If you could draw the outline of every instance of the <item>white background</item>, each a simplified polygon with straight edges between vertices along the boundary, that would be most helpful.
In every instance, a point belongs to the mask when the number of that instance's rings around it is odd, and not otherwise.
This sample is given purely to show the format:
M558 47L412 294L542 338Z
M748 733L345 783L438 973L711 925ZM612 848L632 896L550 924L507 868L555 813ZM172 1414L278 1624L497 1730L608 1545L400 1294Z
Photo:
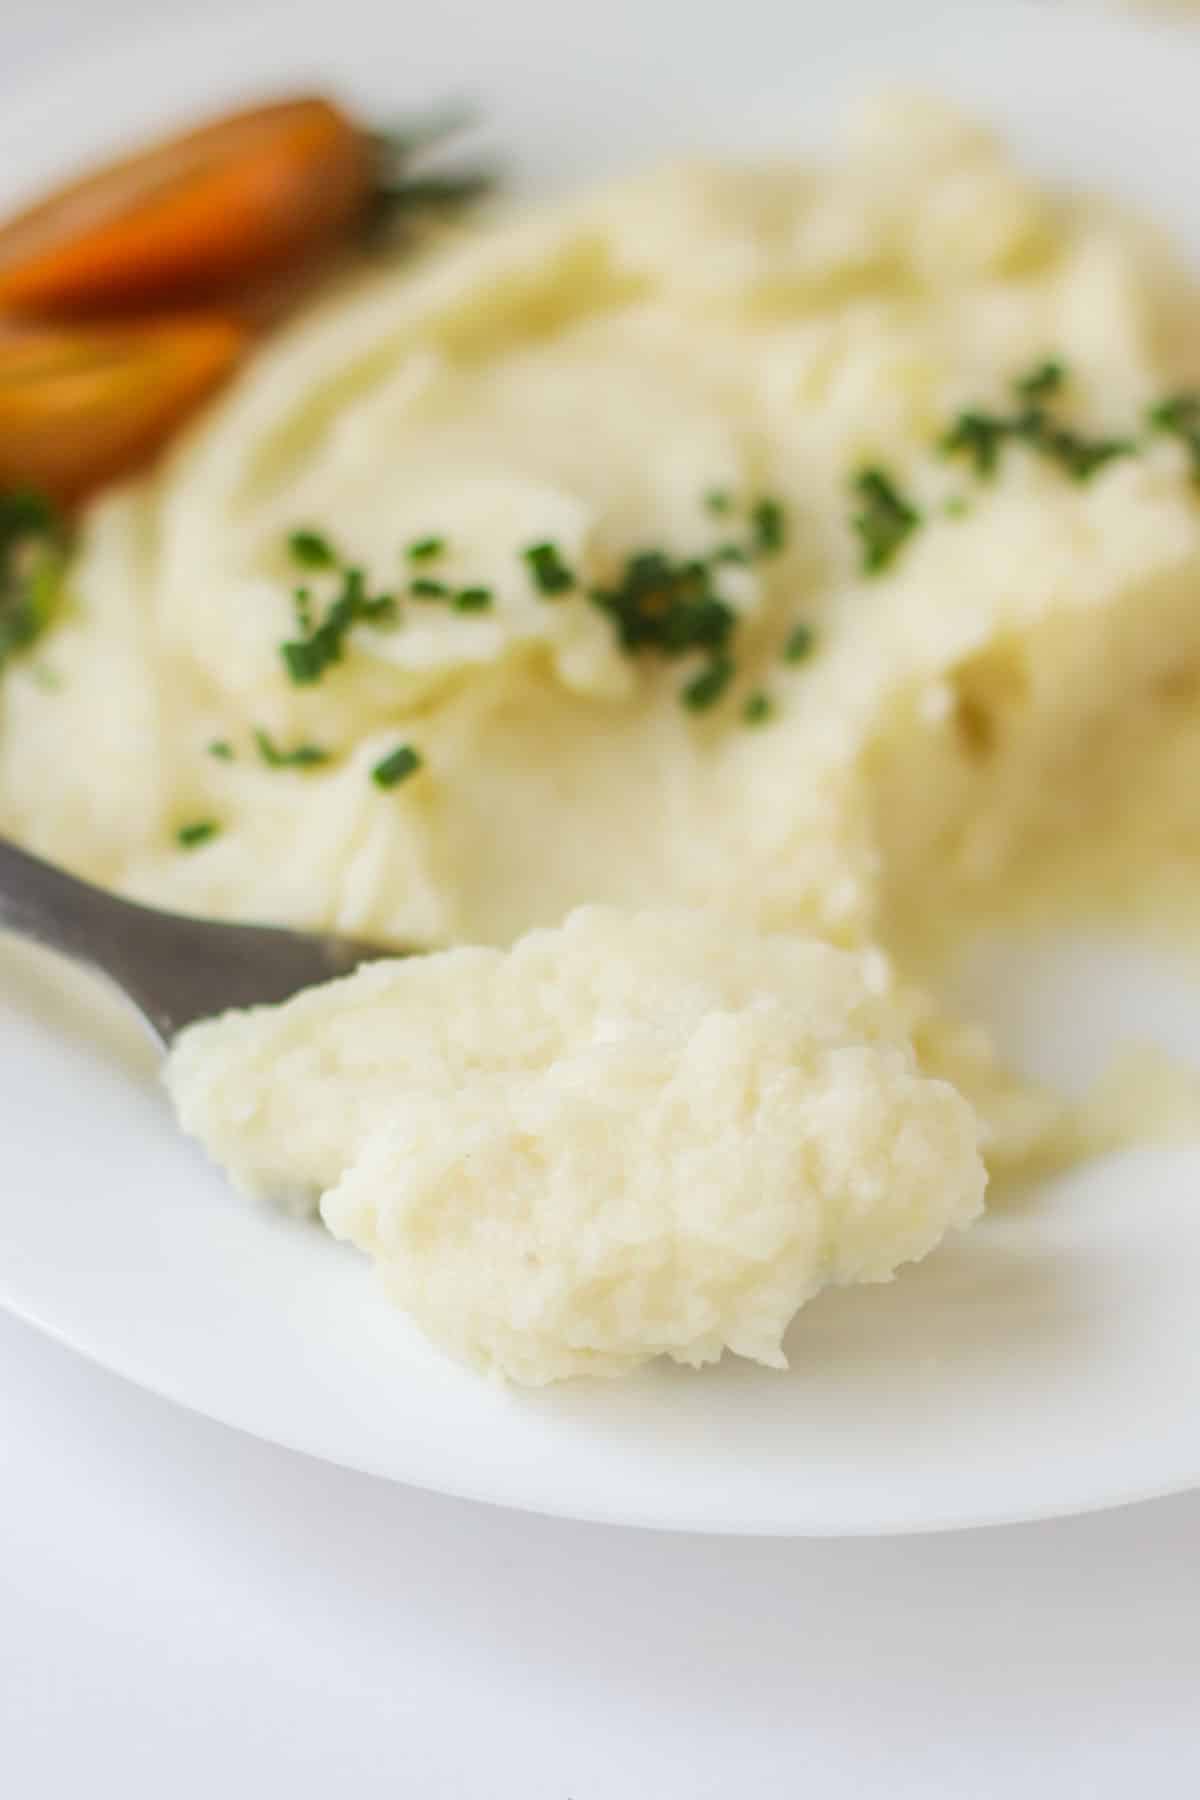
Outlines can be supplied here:
M0 1789L20 1800L73 1796L315 1795L329 1791L440 1800L741 1800L747 1795L976 1800L1193 1795L1200 1791L1200 1495L1060 1524L929 1539L843 1543L717 1542L561 1524L427 1497L304 1460L177 1411L92 1368L17 1324L0 1317ZM170 0L5 0L0 83L14 82L63 50L173 10Z

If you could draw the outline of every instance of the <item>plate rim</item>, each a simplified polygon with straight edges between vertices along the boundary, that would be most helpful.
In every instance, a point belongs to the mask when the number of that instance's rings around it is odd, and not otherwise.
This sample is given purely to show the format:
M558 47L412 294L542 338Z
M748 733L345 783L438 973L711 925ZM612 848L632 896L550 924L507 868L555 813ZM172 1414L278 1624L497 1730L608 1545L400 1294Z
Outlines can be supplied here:
M175 1406L289 1451L429 1492L543 1516L630 1528L720 1536L800 1538L910 1536L1007 1526L1106 1511L1200 1488L1200 1439L1196 1443L1192 1469L1172 1477L1114 1482L1108 1488L1040 1504L1035 1510L1017 1505L905 1518L890 1517L884 1522L801 1522L763 1515L716 1521L706 1514L690 1514L682 1500L671 1518L610 1504L587 1507L496 1493L482 1478L478 1485L423 1473L400 1474L371 1460L320 1449L284 1431L272 1431L188 1396L172 1378L156 1377L132 1355L122 1355L89 1340L88 1332L50 1315L34 1301L11 1290L6 1274L0 1271L0 1306L14 1318L95 1365ZM103 69L160 66L190 53L264 30L272 20L292 20L296 9L278 0L258 0L242 12L205 20L165 21L156 17L148 27L107 37L102 50L93 44L64 58L43 59L29 71L27 91L7 104L1 137L18 140L45 109L47 94L67 96L85 86L91 91ZM989 0L992 12L1039 13L1033 0L1010 0L1007 8ZM927 12L954 12L946 0L926 0ZM869 14L882 0L850 0ZM105 107L114 111L120 102L119 88Z

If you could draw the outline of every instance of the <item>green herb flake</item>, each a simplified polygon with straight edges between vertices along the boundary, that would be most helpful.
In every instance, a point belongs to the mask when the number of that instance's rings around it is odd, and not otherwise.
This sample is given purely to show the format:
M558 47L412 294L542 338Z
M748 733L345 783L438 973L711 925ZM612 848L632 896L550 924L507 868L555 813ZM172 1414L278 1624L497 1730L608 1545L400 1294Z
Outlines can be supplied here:
M1028 373L1014 382L1014 391L1019 398L1026 400L1045 399L1060 392L1067 380L1067 370L1060 359L1048 358L1036 366Z
M1200 485L1200 390L1179 392L1156 404L1149 412L1149 423L1155 430L1174 436L1185 446L1191 459L1194 479Z
M271 768L288 768L305 769L318 766L328 761L330 754L327 750L312 744L302 744L292 749L284 750L278 747L266 731L260 728L255 730L254 739L262 760Z
M301 566L313 569L326 569L336 567L339 559L331 544L323 535L308 529L297 529L288 536L288 547L292 560Z
M180 827L176 833L176 841L181 848L191 850L209 842L219 834L220 826L210 818L191 822Z
M733 500L731 495L727 490L719 489L711 489L703 497L703 503L706 511L715 516L723 516L729 514L733 508Z
M710 560L715 563L721 564L746 565L751 559L750 554L745 547L734 542L728 542L720 545L712 552Z
M289 679L296 685L311 685L318 682L332 658L326 652L324 646L311 641L288 641L281 646L281 653Z
M1133 454L1137 448L1132 440L1120 438L1087 438L1046 418L1040 409L1035 408L1014 423L1014 434L1023 438L1044 455L1057 462L1070 477L1079 482L1085 482L1113 460Z
M282 644L279 649L287 673L294 685L311 685L319 682L327 669L343 659L346 638L355 625L362 623L380 624L396 618L395 596L387 594L372 596L368 593L363 570L348 566L342 572L342 586L319 623L309 613L309 628L305 635Z
M555 597L571 589L575 584L575 575L562 558L557 546L551 542L542 542L525 548L522 553L535 585L544 597Z
M297 629L303 634L309 633L312 628L313 620L311 591L305 587L299 587L293 591L293 608Z
M410 543L407 548L406 555L410 561L423 562L438 558L446 548L445 540L438 536L429 536Z
M860 541L863 570L869 574L878 573L890 565L903 545L921 523L921 514L900 492L887 474L879 468L867 468L854 477L852 487L862 505L852 518L852 526Z
M953 426L941 438L939 448L945 456L964 455L974 464L975 474L984 479L991 477L997 469L1001 448L1013 431L1013 421L973 410L961 412Z
M972 410L963 411L939 444L944 455L964 455L973 462L976 474L985 479L995 474L1004 445L1019 441L1058 465L1073 479L1083 483L1114 460L1135 453L1137 446L1130 438L1089 437L1060 423L1043 403L1059 394L1067 379L1063 363L1050 358L1013 384L1015 394L1026 404L1012 416Z
M447 598L450 590L444 583L430 578L418 578L410 583L409 592L414 599L427 600L439 600Z
M0 492L0 670L10 656L31 646L53 619L61 601L71 538L64 518L47 498L33 491Z
M719 653L702 671L684 686L680 693L680 699L685 707L696 712L709 710L722 698L735 674L735 666L731 657Z
M942 509L945 516L954 519L960 519L969 513L969 503L963 495L953 495L945 501Z
M365 623L379 626L394 623L399 617L397 598L388 592L373 596L363 596L359 608L359 618Z
M698 648L717 653L727 648L736 624L736 614L714 588L712 570L703 560L675 560L663 551L641 551L629 556L618 582L611 588L593 590L589 596L593 604L608 615L622 648L630 653L652 649L667 657L678 657Z
M806 622L800 622L794 626L785 642L783 650L783 660L790 664L798 664L807 660L814 651L816 644L816 634L813 627Z
M492 592L489 588L480 586L462 588L454 595L453 604L455 610L464 613L483 611L491 608L493 597Z
M753 547L756 554L766 556L778 554L784 548L786 540L786 517L782 506L776 499L764 497L755 504L751 512L751 523L753 534Z
M743 705L742 718L747 725L755 726L763 724L770 718L773 709L769 695L765 691L759 690L748 696Z
M406 744L397 747L372 768L371 777L375 784L383 789L389 789L402 783L418 772L424 764L420 754L413 746Z
M216 759L228 762L234 760L235 753L232 745L228 740L222 739L211 740L207 747L207 753Z

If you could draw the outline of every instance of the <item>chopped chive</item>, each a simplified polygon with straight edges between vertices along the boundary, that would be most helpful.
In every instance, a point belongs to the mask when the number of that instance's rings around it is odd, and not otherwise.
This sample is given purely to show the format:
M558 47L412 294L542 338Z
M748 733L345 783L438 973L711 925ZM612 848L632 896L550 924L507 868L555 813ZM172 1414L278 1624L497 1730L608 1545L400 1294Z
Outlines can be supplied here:
M863 570L871 574L878 573L890 564L906 540L921 522L921 514L900 492L887 474L879 468L866 468L853 479L853 489L862 504L852 519L852 527L860 539Z
M755 504L751 512L751 522L753 530L754 550L761 555L775 555L783 549L786 539L786 522L783 508L777 500L764 497Z
M298 640L285 643L279 648L289 677L294 685L308 685L316 683L320 678L330 658L315 640Z
M804 621L794 626L784 645L783 658L786 662L794 664L807 660L814 650L816 642L816 634L812 626Z
M293 607L298 631L306 634L312 630L312 595L307 587L298 587L293 594Z
M335 567L338 559L332 546L324 536L312 530L300 529L289 534L288 547L292 559L302 566L315 569Z
M234 761L234 752L232 744L228 740L218 739L210 742L207 747L208 754L217 759L225 761Z
M397 622L399 615L397 599L393 594L385 593L379 595L364 598L359 607L358 616L365 623L381 626Z
M575 580L574 574L562 558L557 546L551 542L543 542L526 547L522 553L535 584L544 597L553 597L565 592L574 586Z
M717 547L712 553L711 560L716 563L722 563L744 565L750 561L750 554L744 547L733 542L728 542Z
M944 455L966 455L973 463L976 474L985 479L996 473L1002 449L1010 442L1021 442L1059 465L1071 478L1083 483L1114 460L1134 453L1136 446L1130 438L1089 438L1057 422L1044 403L1059 394L1067 379L1064 363L1050 358L1013 383L1013 391L1024 404L1014 415L998 415L972 409L964 410L939 443Z
M1191 460L1194 480L1200 484L1200 391L1185 391L1171 396L1154 406L1149 412L1149 424L1156 430L1175 436L1185 447Z
M0 492L0 670L11 656L29 648L51 622L62 600L71 536L66 520L47 497L33 490Z
M418 599L442 599L448 596L449 590L445 584L439 581L427 578L419 578L410 583L409 592L412 597Z
M707 711L720 700L732 680L736 668L731 657L719 653L700 673L684 686L680 693L680 698L684 706L693 711Z
M492 592L488 587L476 586L461 589L454 595L453 604L456 611L467 613L489 609L492 603Z
M726 490L720 489L712 489L705 493L703 500L705 509L710 513L717 516L727 515L732 509L733 505L732 495Z
M423 765L423 759L417 750L410 745L405 744L396 748L373 767L371 777L376 785L384 789L389 789L412 777Z
M1068 377L1065 366L1060 359L1050 358L1037 365L1027 374L1014 382L1014 392L1021 398L1028 400L1046 398L1059 392Z
M1001 447L1012 432L1011 421L973 410L968 410L961 413L951 428L944 433L938 447L944 455L964 454L973 462L976 475L987 479L996 471Z
M405 554L411 561L425 561L438 557L445 550L445 539L438 536L429 536L410 543Z
M210 819L191 822L180 827L176 834L177 843L183 848L188 849L196 848L217 836L220 828L216 822Z
M309 768L317 766L329 760L329 751L312 744L302 744L291 750L281 750L265 730L256 729L254 733L255 743L264 762L275 768Z
M760 690L748 696L741 711L743 720L747 725L758 725L763 723L771 716L772 705L769 695L764 691Z
M663 551L639 551L629 557L616 587L591 591L589 598L608 616L625 651L655 650L672 659L699 648L714 654L725 650L736 627L736 614L714 588L710 566L701 561L675 561Z
M342 572L342 587L320 623L314 624L306 637L282 643L280 652L290 679L297 685L310 685L319 681L327 668L342 660L346 638L355 624L375 616L379 608L392 608L394 604L390 596L368 597L363 570L348 566Z
M1028 417L1017 422L1016 434L1024 438L1045 455L1057 461L1071 478L1084 483L1112 461L1135 453L1136 447L1132 440L1113 438L1088 439L1069 429L1051 424L1037 409L1032 409Z

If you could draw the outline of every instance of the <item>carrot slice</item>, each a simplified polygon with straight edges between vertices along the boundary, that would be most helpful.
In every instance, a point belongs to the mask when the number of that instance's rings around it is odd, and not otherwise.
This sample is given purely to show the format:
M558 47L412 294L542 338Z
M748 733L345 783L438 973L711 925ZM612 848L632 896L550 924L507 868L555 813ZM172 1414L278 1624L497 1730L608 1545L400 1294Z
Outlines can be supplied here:
M43 316L76 315L223 295L316 251L346 231L368 208L374 169L370 140L336 107L320 97L303 97L229 115L116 163L35 205L0 228L0 308Z
M85 328L45 328L0 335L0 489L39 489L62 503L80 499L104 482L130 473L147 460L173 430L229 374L248 340L246 328L235 320L217 314L179 317L136 325L102 325Z

